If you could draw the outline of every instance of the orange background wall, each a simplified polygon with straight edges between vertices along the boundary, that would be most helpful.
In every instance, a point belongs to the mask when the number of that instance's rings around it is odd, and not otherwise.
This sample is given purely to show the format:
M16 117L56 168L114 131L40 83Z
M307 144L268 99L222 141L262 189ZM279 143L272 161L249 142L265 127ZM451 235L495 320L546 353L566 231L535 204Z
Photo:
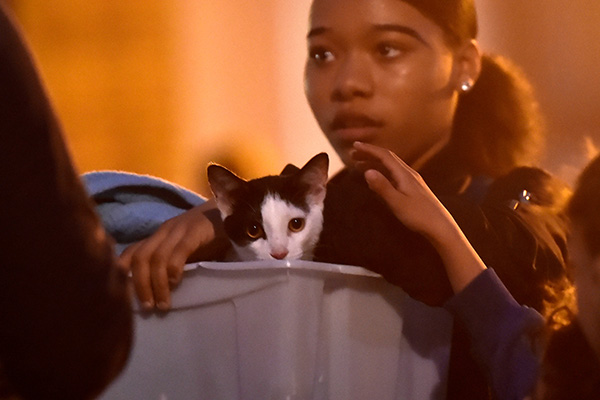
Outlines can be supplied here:
M480 41L486 50L509 56L518 63L532 82L547 120L548 140L545 166L571 183L582 167L596 152L600 138L600 2L596 0L550 0L534 1L512 0L476 0L482 14Z
M117 169L159 176L206 194L205 167L209 161L223 162L248 178L279 171L288 162L302 164L319 151L327 151L332 155L333 170L339 164L312 118L303 96L302 71L305 51L304 36L308 14L308 3L301 1L289 2L288 7L267 1L229 0L225 2L199 1L178 1L174 2L130 0L92 2L80 0L53 2L39 0L17 1L10 2L23 26L63 125L78 168L83 172L105 169Z
M63 125L77 165L82 172L101 169L117 169L159 176L206 194L204 171L209 160L230 165L246 178L276 172L289 162L301 164L319 151L328 151L332 158L332 171L340 167L339 161L320 133L304 99L302 77L309 0L146 1L140 0L64 0L60 1L12 0L11 4L23 26ZM533 82L549 121L550 140L546 166L570 180L586 159L586 143L600 138L600 115L597 111L600 98L599 43L600 2L589 0L526 2L519 0L478 0L483 49L508 55L521 65Z

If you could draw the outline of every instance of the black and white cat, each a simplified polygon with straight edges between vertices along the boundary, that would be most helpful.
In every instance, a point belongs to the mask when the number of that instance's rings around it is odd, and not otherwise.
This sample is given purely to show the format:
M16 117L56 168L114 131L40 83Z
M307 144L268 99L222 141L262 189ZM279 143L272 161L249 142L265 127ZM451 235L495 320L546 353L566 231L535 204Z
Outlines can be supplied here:
M268 176L246 181L224 167L216 164L209 165L207 170L208 180L224 223L224 228L232 243L235 252L234 259L242 261L280 259L292 260L296 259L311 260L323 226L323 206L326 193L329 160L326 153L320 153L311 159L301 169L289 164L280 175Z

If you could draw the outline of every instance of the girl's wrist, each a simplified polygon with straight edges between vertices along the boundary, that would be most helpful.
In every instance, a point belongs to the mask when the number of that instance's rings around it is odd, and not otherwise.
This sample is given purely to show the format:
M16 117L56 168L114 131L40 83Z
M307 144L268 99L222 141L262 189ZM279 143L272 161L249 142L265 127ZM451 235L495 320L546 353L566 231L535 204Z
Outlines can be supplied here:
M450 214L446 211L442 217L438 218L436 222L428 225L427 229L422 231L421 234L430 241L433 246L437 249L439 248L450 247L463 236L462 232Z
M448 278L455 294L460 292L482 272L486 269L485 265L464 234L457 224L452 221L444 226L440 226L436 229L434 234L428 238L440 256L444 264Z

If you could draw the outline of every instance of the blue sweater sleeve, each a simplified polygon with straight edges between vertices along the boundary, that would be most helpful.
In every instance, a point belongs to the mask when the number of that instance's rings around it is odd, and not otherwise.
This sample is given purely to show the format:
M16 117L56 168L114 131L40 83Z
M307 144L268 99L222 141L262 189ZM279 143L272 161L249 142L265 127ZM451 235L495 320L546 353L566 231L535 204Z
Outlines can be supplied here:
M488 269L481 274L462 291L454 296L445 304L445 308L466 326L471 338L473 356L483 368L497 399L522 399L532 391L536 382L541 360L541 348L545 323L543 317L534 309L518 304L500 280L493 269Z
M126 247L153 234L161 224L193 207L201 204L205 201L203 197L174 183L152 176L119 171L97 171L84 174L82 180L89 195L96 204L96 211L100 217L105 230L115 239L117 253L121 253Z

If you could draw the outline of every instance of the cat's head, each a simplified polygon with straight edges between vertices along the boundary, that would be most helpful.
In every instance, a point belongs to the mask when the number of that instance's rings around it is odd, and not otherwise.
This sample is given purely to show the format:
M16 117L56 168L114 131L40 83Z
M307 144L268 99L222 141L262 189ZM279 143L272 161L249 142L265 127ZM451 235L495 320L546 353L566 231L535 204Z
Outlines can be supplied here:
M216 164L209 165L207 171L209 183L224 222L224 228L241 260L290 259L311 259L322 229L323 219L323 204L325 198L329 159L326 153L320 153L314 157L301 169L288 165L280 175L264 177L246 181L224 167Z

